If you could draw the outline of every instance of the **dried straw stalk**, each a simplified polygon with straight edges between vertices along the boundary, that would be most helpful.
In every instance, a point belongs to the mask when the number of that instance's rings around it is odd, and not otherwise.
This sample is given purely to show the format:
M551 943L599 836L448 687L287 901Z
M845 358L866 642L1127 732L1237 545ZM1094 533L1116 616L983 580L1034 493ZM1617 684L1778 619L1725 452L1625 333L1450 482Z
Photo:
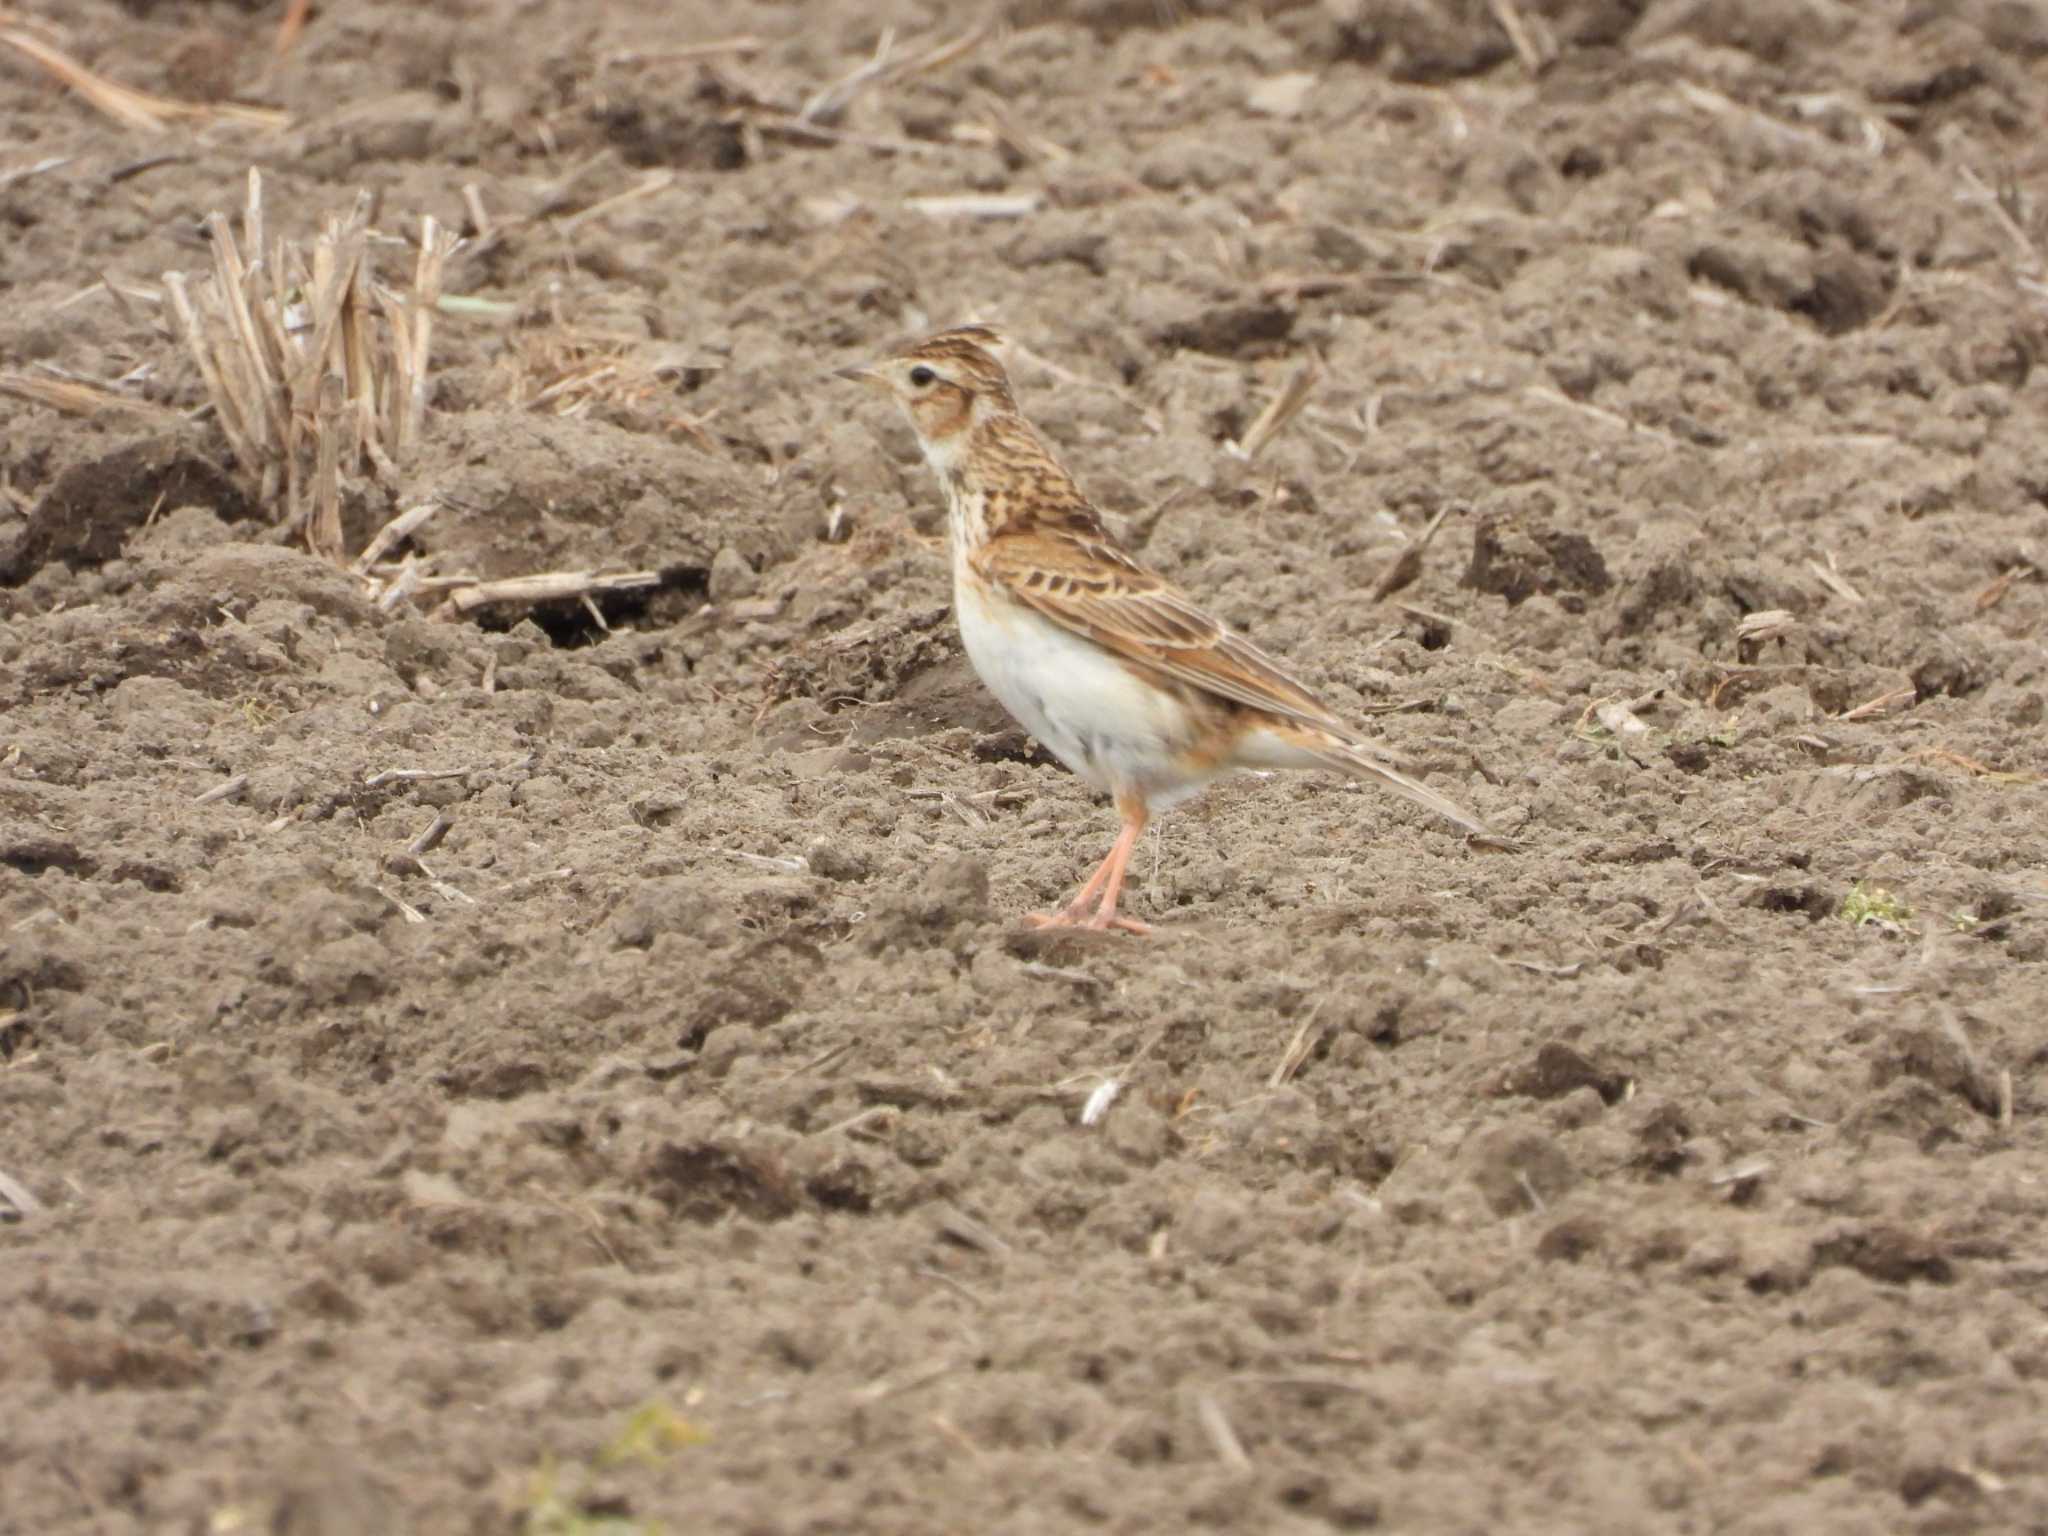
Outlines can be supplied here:
M277 520L303 532L311 549L340 564L343 558L339 495L342 475L370 472L390 483L422 428L434 306L454 239L425 217L410 291L402 296L376 282L364 260L369 238L369 195L363 192L347 217L331 217L310 250L281 237L266 242L261 174L251 169L239 241L228 217L216 211L206 221L215 269L195 286L180 272L163 279L176 326L196 366L249 491Z
M163 133L173 122L183 120L264 129L280 129L289 125L289 115L281 111L232 103L200 103L181 101L135 90L93 73L67 54L19 28L0 28L0 42L28 57L107 116L131 128L148 133Z

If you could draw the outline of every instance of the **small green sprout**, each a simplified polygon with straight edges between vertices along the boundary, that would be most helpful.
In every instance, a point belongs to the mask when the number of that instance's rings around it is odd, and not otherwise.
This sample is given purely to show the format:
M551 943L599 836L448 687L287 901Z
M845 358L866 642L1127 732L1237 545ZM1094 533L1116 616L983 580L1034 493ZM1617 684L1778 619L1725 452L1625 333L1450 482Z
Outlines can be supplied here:
M706 1431L660 1402L648 1402L630 1415L618 1436L600 1451L597 1459L600 1466L611 1467L630 1461L654 1465L678 1450L703 1443L709 1438Z
M1876 926L1892 932L1901 932L1914 913L1909 905L1885 888L1858 880L1844 899L1839 914L1856 927Z
M590 1509L597 1472L629 1464L656 1465L677 1451L706 1441L709 1434L662 1403L650 1402L631 1412L619 1433L600 1450L589 1465L575 1468L567 1478L551 1457L543 1461L529 1479L521 1528L526 1536L660 1536L662 1527L655 1521L595 1512Z

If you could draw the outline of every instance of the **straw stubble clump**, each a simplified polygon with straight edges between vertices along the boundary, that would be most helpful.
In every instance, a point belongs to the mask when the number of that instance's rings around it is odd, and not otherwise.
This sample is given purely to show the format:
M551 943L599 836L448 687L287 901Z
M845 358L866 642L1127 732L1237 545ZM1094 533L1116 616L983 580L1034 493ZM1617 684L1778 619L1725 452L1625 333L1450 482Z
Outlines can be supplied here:
M214 212L204 222L214 258L213 270L195 283L177 271L163 277L177 331L197 369L248 491L279 522L302 534L311 550L339 563L344 555L341 509L342 476L369 474L397 493L401 463L422 432L434 315L444 267L456 241L429 216L423 217L410 286L401 293L375 278L368 252L373 238L369 195L361 192L347 216L332 216L310 245L281 236L265 239L262 174L251 168L239 241L226 213Z
M349 568L386 612L430 601L437 617L460 618L483 608L576 603L605 628L596 597L653 586L657 572L552 571L491 581L471 572L438 570L435 556L407 550L441 505L432 498L408 502L408 470L425 430L435 315L445 304L443 273L461 243L430 216L421 216L409 283L401 290L377 278L372 252L396 241L372 225L370 194L360 192L347 216L332 216L311 243L266 236L261 172L251 168L239 236L227 214L215 212L205 220L214 269L196 281L174 271L163 278L176 332L198 373L249 496L318 556ZM351 480L372 482L398 510L349 562L342 516L343 489Z

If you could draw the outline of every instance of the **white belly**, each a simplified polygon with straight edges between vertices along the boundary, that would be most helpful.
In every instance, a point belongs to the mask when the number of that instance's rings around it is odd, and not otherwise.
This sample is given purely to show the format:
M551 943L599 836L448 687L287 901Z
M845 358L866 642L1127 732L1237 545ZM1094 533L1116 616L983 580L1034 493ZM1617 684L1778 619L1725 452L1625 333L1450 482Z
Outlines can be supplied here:
M1179 765L1187 748L1186 722L1174 699L1134 675L1109 653L1023 605L955 577L955 609L965 649L978 674L1007 710L1069 769L1098 790L1113 794L1137 792L1157 810L1199 787L1208 774L1191 774Z

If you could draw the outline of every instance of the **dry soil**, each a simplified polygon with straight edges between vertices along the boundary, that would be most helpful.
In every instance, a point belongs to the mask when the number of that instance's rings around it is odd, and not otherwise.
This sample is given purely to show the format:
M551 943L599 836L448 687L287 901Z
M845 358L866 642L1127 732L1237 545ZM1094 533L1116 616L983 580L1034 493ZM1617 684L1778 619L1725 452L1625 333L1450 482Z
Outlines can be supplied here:
M1336 0L1310 5L1013 0L968 47L802 110L876 53L913 63L975 20L939 3L326 3L280 60L277 5L33 0L13 21L131 87L282 107L290 127L126 129L0 48L0 370L118 383L143 408L78 417L0 395L0 1529L9 1532L742 1532L1951 1532L2048 1530L2047 882L2044 876L2048 7L2030 0ZM1046 939L1022 925L1101 856L1114 820L980 693L952 633L938 501L901 422L827 372L921 329L974 316L1008 327L1020 398L1138 548L1517 841L1492 850L1360 786L1317 776L1220 784L1147 841L1130 899L1156 936ZM441 573L648 568L660 584L589 608L391 613L271 525L206 417L198 378L159 324L162 273L206 269L202 217L238 205L251 163L267 173L271 228L302 237L369 188L393 281L423 212L471 233L447 286L496 305L441 316L426 439L393 483L349 482L350 548L400 505L441 501L409 549ZM1232 445L1305 360L1324 368L1305 412L1249 464ZM963 195L1027 199L1021 217L961 217ZM1374 594L1441 513L1409 585Z

